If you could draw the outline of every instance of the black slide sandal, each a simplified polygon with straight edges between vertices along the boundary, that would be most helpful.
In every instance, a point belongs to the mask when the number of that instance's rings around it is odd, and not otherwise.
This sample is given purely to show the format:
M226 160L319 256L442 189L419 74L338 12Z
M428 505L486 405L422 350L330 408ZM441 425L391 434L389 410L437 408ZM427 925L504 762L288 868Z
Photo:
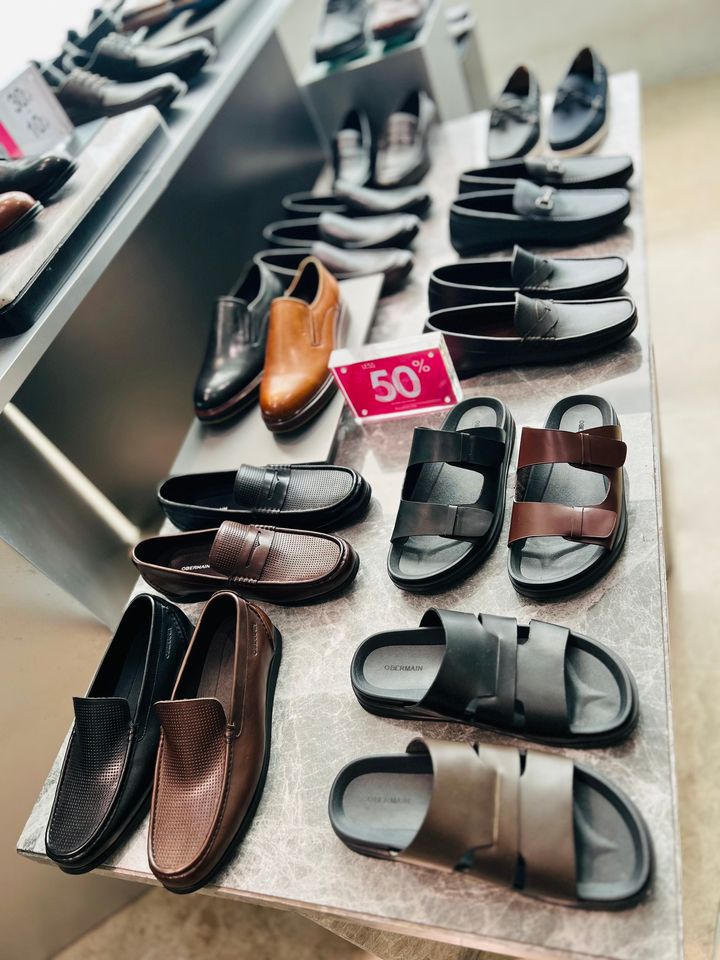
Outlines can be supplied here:
M570 747L601 747L625 739L635 727L639 714L637 690L634 678L624 661L601 643L557 625L532 620L528 626L519 626L514 618L431 609L425 613L418 628L381 632L361 642L351 664L351 685L360 705L370 713L390 718L451 721L497 730L535 741Z
M520 594L536 599L564 598L591 586L604 576L620 555L627 535L626 482L623 469L626 453L616 412L607 400L594 395L576 395L560 400L550 412L544 430L523 429L518 457L517 485L509 536L508 572L513 586Z
M462 872L556 904L595 910L618 910L633 906L647 894L652 874L651 842L645 821L629 798L600 773L556 755L501 746L417 739L410 743L407 754L367 757L350 762L337 776L329 796L329 817L335 833L352 851L380 859L399 860L422 867Z
M420 427L415 430L387 564L389 576L398 587L414 592L427 593L445 589L467 576L485 560L497 542L504 518L506 481L514 442L515 426L507 406L495 398L479 397L463 401L453 408L439 431Z

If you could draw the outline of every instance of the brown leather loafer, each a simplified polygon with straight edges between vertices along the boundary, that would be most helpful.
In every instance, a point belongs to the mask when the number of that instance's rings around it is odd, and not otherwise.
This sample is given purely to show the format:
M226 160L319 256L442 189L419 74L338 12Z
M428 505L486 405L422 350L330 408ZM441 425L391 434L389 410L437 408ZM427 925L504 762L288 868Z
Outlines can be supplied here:
M148 857L151 870L168 890L187 894L207 883L226 861L249 826L262 795L270 753L272 706L281 653L281 635L264 612L227 591L216 593L202 611L170 700L155 703L162 730L156 763L148 840Z
M157 590L178 602L195 602L208 598L217 590L230 589L247 598L287 605L317 601L335 594L352 582L359 568L359 558L348 542L341 538L324 533L286 529L225 521L219 528L166 536L156 536L137 543L131 558L144 579Z
M42 204L26 193L18 191L11 191L0 194L0 249L4 246L6 242L16 235L33 221L43 208Z
M342 345L349 317L346 305L342 301L336 279L315 257L308 257L302 262L294 279L284 296L274 300L271 307L263 378L260 388L260 408L265 423L272 432L285 432L295 430L313 419L328 403L336 391L336 384L327 366L332 349Z

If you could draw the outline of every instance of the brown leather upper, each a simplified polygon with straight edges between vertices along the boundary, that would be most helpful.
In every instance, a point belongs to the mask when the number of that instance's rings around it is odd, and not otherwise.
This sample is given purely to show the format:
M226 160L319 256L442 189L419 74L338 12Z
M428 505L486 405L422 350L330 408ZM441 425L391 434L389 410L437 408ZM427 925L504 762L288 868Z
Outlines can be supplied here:
M14 225L25 214L34 207L37 201L28 194L18 191L11 191L4 193L0 193L0 234Z
M206 881L222 860L254 808L261 782L268 738L266 705L271 665L276 654L273 624L263 611L227 591L216 593L203 610L181 668L171 700L158 702L155 706L162 728L155 772L147 851L152 871L165 886L178 891L193 889Z
M522 769L520 752L515 747L440 741L417 737L408 747L408 753L429 753L433 769L432 795L423 822L410 844L398 854L398 859L421 865L448 870L463 869L472 874L508 886L520 885L524 892L568 900L577 900L576 864L573 822L573 762L564 757L528 750ZM516 875L520 857L524 865L522 877Z
M612 545L623 495L623 470L627 449L621 438L621 426L616 424L601 426L578 432L549 429L523 428L517 466L517 470L537 464L568 463L575 467L603 474L609 481L606 497L600 504L589 506L574 506L542 502L514 501L508 543L530 537L559 536L574 541L599 545L609 549Z
M340 345L338 341L342 304L337 279L314 257L307 257L301 264L285 296L275 299L271 305L264 374L260 389L260 404L263 417L266 421L282 422L293 418L311 403L314 397L333 380L327 366L332 349Z

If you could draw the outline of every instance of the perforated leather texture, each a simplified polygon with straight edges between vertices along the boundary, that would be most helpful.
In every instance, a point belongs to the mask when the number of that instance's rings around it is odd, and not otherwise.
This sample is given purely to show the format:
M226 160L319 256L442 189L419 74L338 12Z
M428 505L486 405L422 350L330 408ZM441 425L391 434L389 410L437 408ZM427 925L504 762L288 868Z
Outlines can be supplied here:
M274 539L262 572L261 581L304 581L317 579L329 574L334 570L340 558L340 548L334 541L326 538L281 532L277 532Z
M338 503L348 496L353 486L353 479L351 475L342 471L306 470L292 470L284 507L288 510L314 509L328 506Z

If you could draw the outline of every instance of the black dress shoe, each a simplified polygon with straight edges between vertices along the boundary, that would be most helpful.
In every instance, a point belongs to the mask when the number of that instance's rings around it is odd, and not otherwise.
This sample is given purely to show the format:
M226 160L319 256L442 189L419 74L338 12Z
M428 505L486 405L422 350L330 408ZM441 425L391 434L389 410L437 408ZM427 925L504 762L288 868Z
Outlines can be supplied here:
M66 42L63 63L69 69L77 67L119 82L133 82L151 79L165 73L171 73L184 80L189 80L216 56L216 49L205 37L192 38L168 47L156 47L149 44L133 42L130 38L114 32L98 41L91 53Z
M281 281L284 287L289 286L303 260L310 256L316 257L339 281L378 274L383 274L384 278L382 293L387 295L396 291L402 287L414 267L414 258L409 250L393 249L371 250L345 250L323 242L319 241L305 248L295 250L285 249L264 251L256 255L255 260L264 263Z
M490 116L487 149L488 159L492 161L525 156L537 144L540 134L540 90L535 76L524 66L519 66L510 77L503 91L493 105Z
M363 187L372 179L374 166L374 147L371 126L366 112L354 108L345 117L333 140L333 164L335 181L340 180Z
M161 484L158 493L159 503L168 519L181 530L196 530L218 526L227 520L250 524L269 524L304 530L332 530L357 522L367 511L371 495L369 484L355 471L346 467L323 464L294 464L263 466L242 465L239 470L170 477Z
M556 301L531 298L516 293L515 302L479 304L442 310L429 316L425 331L441 332L460 378L469 377L484 371L505 366L538 363L562 363L578 359L605 349L629 336L638 324L634 303L628 298L582 301Z
M432 313L449 308L494 302L503 303L512 301L516 292L533 297L549 297L555 300L585 300L609 297L621 290L627 281L628 269L626 261L620 256L589 258L542 258L515 245L512 257L505 259L464 260L436 268L431 275L429 283L429 306Z
M270 306L274 298L283 295L283 285L268 267L262 263L253 262L248 267L230 295L218 298L215 317L210 333L204 361L196 383L194 401L196 417L204 422L217 422L227 419L239 412L257 399L264 363Z
M327 0L324 16L315 36L314 43L315 58L317 62L329 61L346 57L358 56L366 50L367 42L365 26L368 12L367 0Z
M54 90L55 95L75 126L107 116L114 116L148 105L156 106L160 110L164 110L180 95L188 90L185 83L172 74L163 74L150 80L133 83L118 83L80 69L75 69L58 83Z
M431 128L436 116L436 108L432 99L423 90L417 90L407 96L398 110L388 117L379 144L375 167L374 186L384 189L405 187L419 183L430 168L431 162L429 147L429 137Z
M305 248L320 240L348 250L363 250L389 248L401 248L409 246L419 230L422 221L410 214L400 214L354 219L326 211L316 218L281 221L268 225L263 231L264 238L274 246Z
M135 597L126 609L85 698L74 698L75 723L69 739L46 832L46 854L67 873L85 873L107 858L114 848L124 839L147 810L161 729L153 707L155 701L169 699L193 628L182 612L164 599L146 594Z
M628 155L607 157L603 156L561 158L551 157L497 161L484 168L470 170L460 175L459 184L459 193L486 191L494 189L513 189L517 179L525 179L540 185L548 185L563 189L589 189L624 186L633 174L633 161Z
M316 195L310 192L292 194L283 198L282 205L289 214L306 218L317 216L325 212L332 212L351 217L364 217L400 213L409 213L420 217L427 212L432 204L429 193L421 187L414 186L392 190L377 190L366 187L361 187L339 181L335 185L333 195Z
M64 156L49 155L44 157L13 160L0 160L0 194L16 190L28 193L44 204L67 182L77 169L76 162Z
M514 190L501 190L464 194L456 198L450 209L450 232L452 245L462 256L509 247L517 243L545 246L562 246L580 243L604 236L622 223L630 211L629 192L623 188L596 190L556 190L551 187L541 187L526 180L517 180Z
M590 152L601 142L607 133L609 114L609 99L607 71L591 47L586 47L578 54L557 91L552 113L548 140L552 150L569 154Z

